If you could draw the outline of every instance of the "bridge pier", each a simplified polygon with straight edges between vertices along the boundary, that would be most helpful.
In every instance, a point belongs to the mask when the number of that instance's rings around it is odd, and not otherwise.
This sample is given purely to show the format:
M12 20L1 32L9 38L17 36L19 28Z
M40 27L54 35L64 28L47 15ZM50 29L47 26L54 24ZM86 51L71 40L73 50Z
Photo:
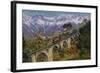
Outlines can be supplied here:
M52 50L53 52L53 48L52 46L49 50L48 48L48 61L53 61L53 54Z
M68 48L72 47L71 46L70 41L71 43L71 38L68 38L67 44L68 42Z
M32 58L32 62L36 62L36 55L34 54L30 57Z

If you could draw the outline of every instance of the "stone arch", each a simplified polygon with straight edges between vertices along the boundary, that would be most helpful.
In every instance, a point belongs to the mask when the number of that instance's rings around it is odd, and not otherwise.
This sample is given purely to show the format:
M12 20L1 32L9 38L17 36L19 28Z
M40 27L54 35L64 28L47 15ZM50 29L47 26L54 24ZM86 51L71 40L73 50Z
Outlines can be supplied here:
M65 48L69 47L68 46L68 44L66 40L64 40L63 43L62 47Z
M59 44L57 44L52 47L55 47L59 48L60 47Z
M44 62L48 61L48 56L47 52L43 51L38 53L37 53L36 57L36 61L39 62Z
M57 61L58 60L60 56L59 55L59 48L56 44L55 47L54 45L52 50L53 54L53 61Z
M71 42L74 38L74 37L73 35L70 39L71 39Z
M52 50L53 54L53 61L59 61L62 57L63 55L64 57L64 51L62 51L62 49L60 45L57 46L56 44L55 47L54 45Z

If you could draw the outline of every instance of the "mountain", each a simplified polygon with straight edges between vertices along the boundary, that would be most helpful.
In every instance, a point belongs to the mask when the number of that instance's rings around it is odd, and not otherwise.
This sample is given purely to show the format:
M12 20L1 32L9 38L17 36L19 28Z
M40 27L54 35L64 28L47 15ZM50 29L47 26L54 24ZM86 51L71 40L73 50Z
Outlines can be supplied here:
M23 14L22 19L22 25L23 33L24 37L28 38L29 37L35 37L39 35L40 33L41 36L45 36L49 37L53 35L54 33L58 32L62 32L64 30L63 26L65 23L69 23L70 22L71 23L73 27L77 27L80 23L83 23L81 22L85 19L90 20L90 16L86 16L72 15L73 14L67 15L62 15L50 17L49 15L49 17L45 16L38 15L34 16L30 16Z

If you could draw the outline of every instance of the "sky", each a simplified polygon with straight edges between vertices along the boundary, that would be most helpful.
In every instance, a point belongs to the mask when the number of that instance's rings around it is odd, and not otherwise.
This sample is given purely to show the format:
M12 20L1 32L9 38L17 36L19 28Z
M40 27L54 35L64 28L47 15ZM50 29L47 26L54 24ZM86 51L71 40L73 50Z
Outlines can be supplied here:
M58 11L60 12L56 11L48 11L36 10L22 10L22 13L29 16L34 16L38 15L50 17L54 16L58 16L63 14L64 15L69 15L67 14L72 15L85 16L90 15L90 13L85 13L73 12L64 12Z

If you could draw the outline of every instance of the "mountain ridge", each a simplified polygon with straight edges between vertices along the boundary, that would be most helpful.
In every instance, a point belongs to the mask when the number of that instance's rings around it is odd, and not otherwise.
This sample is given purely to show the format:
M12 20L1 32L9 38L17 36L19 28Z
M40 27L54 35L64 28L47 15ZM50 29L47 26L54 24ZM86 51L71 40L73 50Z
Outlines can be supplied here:
M38 15L34 16L30 16L23 14L22 19L22 25L24 37L27 37L25 38L30 37L35 37L40 33L42 34L40 35L47 36L51 36L55 33L58 32L62 32L63 30L63 26L65 23L69 23L69 22L74 26L76 27L77 26L81 23L82 23L84 19L90 20L90 16L85 16L71 15L72 14L68 15L62 15L51 17L44 16Z

